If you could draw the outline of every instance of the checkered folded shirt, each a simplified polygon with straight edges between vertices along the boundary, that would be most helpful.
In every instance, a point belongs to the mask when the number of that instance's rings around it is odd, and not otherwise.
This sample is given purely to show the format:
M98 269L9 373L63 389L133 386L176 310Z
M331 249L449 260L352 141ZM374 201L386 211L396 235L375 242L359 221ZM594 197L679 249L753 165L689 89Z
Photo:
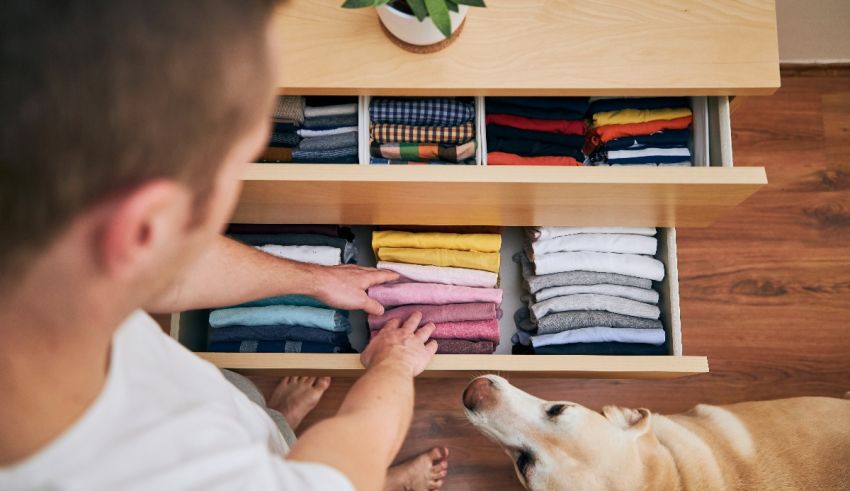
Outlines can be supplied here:
M447 143L458 144L468 142L475 138L475 130L472 121L460 125L448 127L432 126L417 126L397 124L372 123L370 128L373 141L379 143Z
M375 98L370 105L370 117L373 122L427 126L456 126L470 121L474 119L475 108L473 103L459 101L454 99L444 98L409 99L393 99Z

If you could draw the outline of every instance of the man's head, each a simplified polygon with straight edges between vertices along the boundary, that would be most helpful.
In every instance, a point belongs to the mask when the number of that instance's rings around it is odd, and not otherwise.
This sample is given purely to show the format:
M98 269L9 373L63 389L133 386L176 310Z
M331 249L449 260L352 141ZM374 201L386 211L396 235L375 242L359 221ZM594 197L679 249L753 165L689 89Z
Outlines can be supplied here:
M57 263L68 272L118 279L129 287L142 284L152 294L167 283L178 268L199 253L199 244L210 240L232 211L239 189L239 173L266 141L273 88L272 0L201 0L190 2L125 0L57 1L10 0L0 7L0 168L0 291L13 290L48 257L68 256Z

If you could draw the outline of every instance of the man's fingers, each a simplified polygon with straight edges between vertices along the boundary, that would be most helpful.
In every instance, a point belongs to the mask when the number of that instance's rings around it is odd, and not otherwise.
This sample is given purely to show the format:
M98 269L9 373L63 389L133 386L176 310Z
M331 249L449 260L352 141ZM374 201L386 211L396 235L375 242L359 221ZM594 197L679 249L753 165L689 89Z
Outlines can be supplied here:
M429 322L417 330L414 335L423 343L428 340L434 331L436 327L434 323Z
M397 318L393 318L384 324L384 325L380 331L383 332L384 329L395 329L399 328L401 321Z
M362 308L367 314L376 315L382 315L384 312L384 308L382 304L364 294L364 301Z
M401 276L397 273L386 270L378 270L370 269L365 276L366 284L366 288L377 285L397 280Z
M402 330L412 334L420 324L422 317L421 312L413 312L404 322L402 326Z
M425 347L432 355L436 353L438 349L438 345L436 340L431 340L425 344Z

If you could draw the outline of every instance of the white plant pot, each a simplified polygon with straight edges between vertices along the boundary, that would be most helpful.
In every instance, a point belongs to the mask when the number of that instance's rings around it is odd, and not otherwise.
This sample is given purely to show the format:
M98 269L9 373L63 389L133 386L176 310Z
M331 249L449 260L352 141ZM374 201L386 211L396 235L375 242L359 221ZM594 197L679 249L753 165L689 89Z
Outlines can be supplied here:
M383 5L376 8L381 21L388 31L400 40L412 45L421 46L429 46L445 41L446 37L439 31L430 18L419 21L416 17L397 10L387 5ZM469 7L464 5L460 5L457 13L449 11L453 34L460 26L468 13Z

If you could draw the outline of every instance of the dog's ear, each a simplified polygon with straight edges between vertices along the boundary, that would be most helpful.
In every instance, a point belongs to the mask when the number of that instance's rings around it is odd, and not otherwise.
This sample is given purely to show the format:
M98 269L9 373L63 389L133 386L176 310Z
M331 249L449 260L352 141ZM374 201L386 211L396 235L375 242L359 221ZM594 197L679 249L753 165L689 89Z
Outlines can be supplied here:
M649 430L651 422L651 413L648 409L642 408L634 409L615 406L605 406L602 410L603 415L613 424L625 430L636 433L638 435L645 433Z

